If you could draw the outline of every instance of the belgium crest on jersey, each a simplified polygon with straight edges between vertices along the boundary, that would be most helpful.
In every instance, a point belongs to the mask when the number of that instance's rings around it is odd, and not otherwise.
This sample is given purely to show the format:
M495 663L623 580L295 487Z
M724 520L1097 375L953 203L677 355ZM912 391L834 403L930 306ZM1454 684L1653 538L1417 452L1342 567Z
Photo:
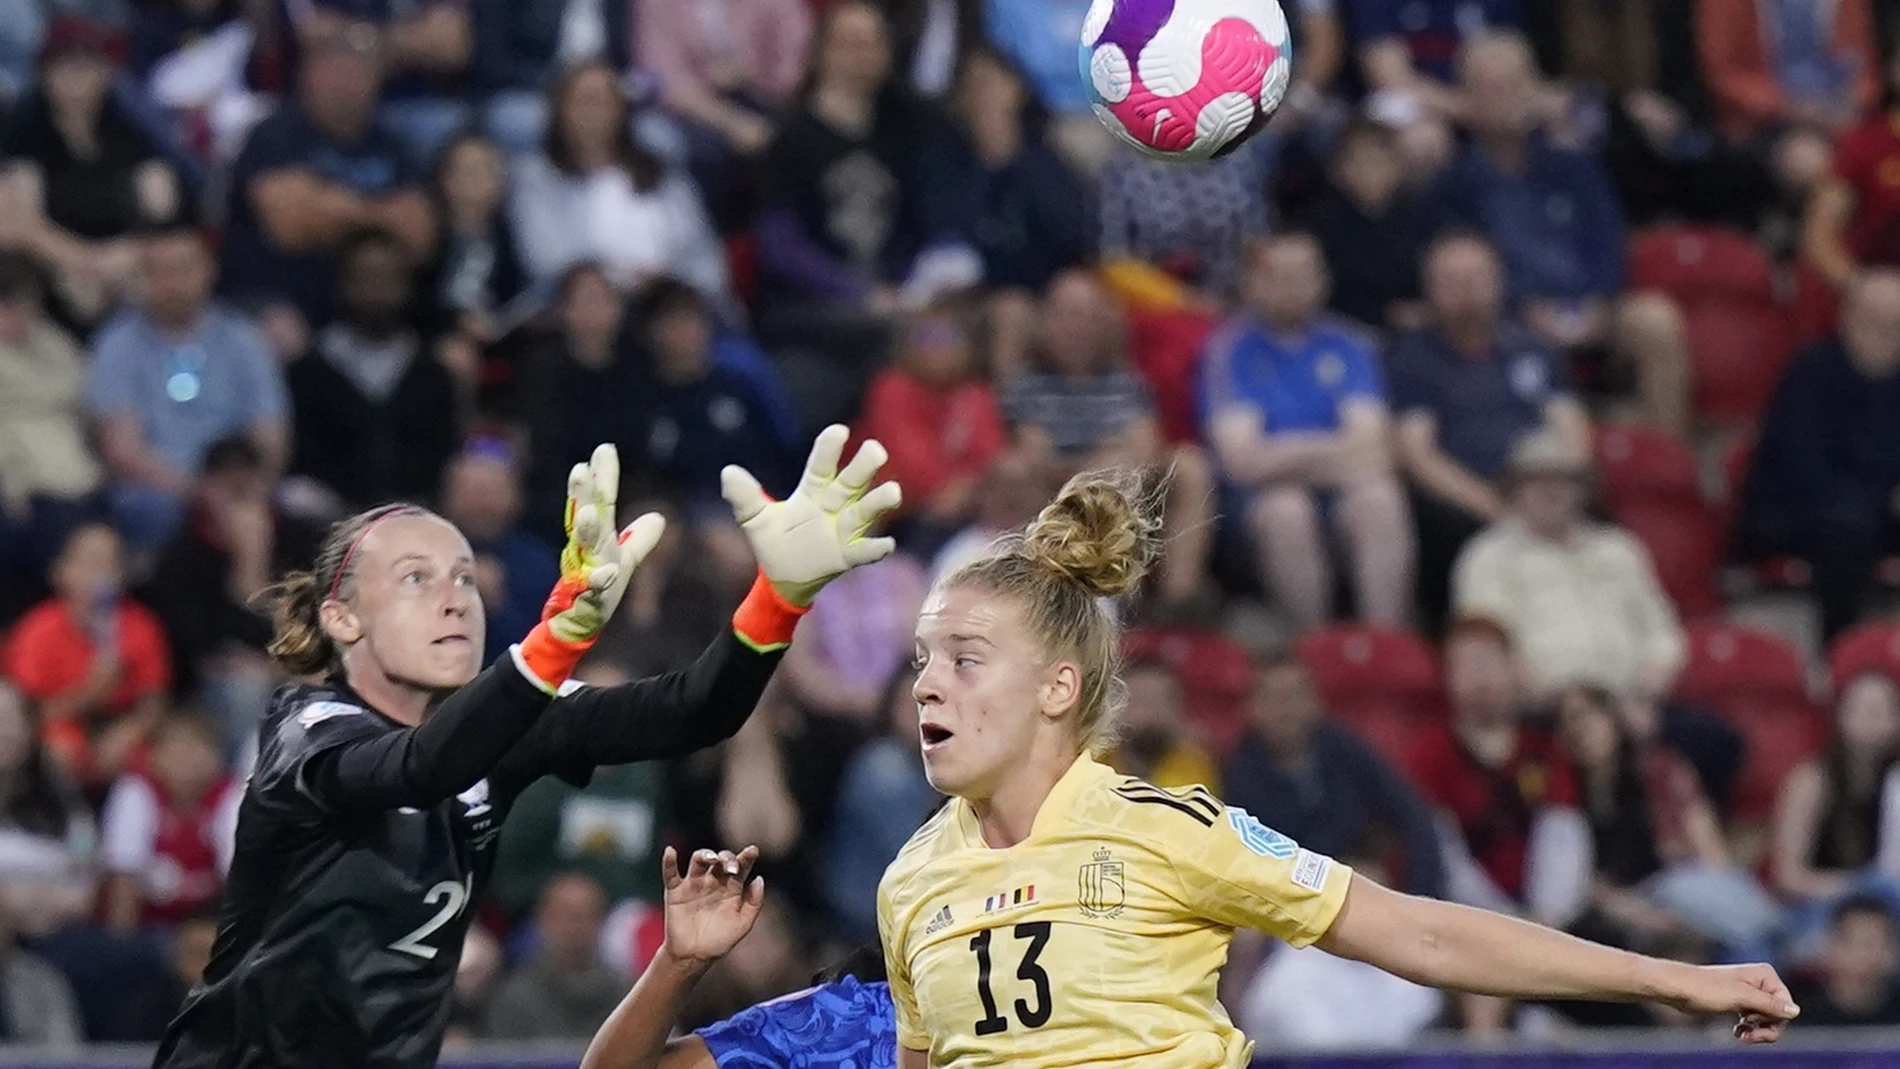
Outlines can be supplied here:
M1102 919L1117 916L1125 905L1124 862L1111 859L1110 851L1105 847L1098 847L1093 854L1093 860L1080 866L1078 877L1078 906L1085 915Z

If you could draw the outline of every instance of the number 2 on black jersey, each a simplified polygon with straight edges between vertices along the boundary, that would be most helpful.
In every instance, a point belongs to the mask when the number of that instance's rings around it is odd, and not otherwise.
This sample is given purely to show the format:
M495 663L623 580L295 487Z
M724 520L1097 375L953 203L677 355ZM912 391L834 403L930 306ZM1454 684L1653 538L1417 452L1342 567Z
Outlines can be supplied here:
M1045 921L1017 924L1013 930L1015 938L1029 943L1017 970L1017 978L1034 985L1035 1004L1019 998L1013 1003L1016 1017L1024 1027L1034 1029L1045 1025L1053 1012L1049 974L1037 962L1050 937L1052 924ZM993 929L985 929L972 938L971 947L977 957L978 971L977 985L985 1016L975 1024L975 1035L987 1036L1008 1030L1008 1019L999 1013L991 986L992 961L990 947Z

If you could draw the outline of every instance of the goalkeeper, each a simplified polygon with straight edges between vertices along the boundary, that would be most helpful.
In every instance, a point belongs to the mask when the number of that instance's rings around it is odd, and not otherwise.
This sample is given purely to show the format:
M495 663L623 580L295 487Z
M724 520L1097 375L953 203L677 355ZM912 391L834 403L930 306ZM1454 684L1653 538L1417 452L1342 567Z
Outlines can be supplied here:
M578 688L568 678L597 637L664 524L652 514L614 532L618 462L612 446L603 446L570 477L561 577L537 626L497 663L478 674L484 627L471 550L459 530L428 511L407 504L377 508L338 525L321 548L314 569L278 584L273 654L289 672L315 680L280 688L263 723L257 766L246 788L211 962L158 1049L156 1067L427 1067L435 1063L447 1022L453 977L474 904L491 869L499 825L519 792L545 774L584 784L595 767L680 755L730 737L754 708L800 616L829 579L890 553L890 541L865 534L900 499L896 484L873 485L886 453L873 440L840 470L846 430L833 426L819 436L798 489L782 503L770 500L746 471L726 468L722 487L759 561L760 576L723 634L684 672L609 688Z

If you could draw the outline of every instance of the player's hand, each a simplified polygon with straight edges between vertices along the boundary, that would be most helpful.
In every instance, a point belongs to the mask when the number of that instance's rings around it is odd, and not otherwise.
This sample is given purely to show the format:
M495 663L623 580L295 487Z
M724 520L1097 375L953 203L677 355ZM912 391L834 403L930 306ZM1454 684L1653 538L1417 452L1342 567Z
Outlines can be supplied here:
M757 847L748 847L739 852L699 850L691 856L686 873L681 875L675 850L669 846L663 851L664 937L662 952L683 963L708 964L727 954L752 928L763 905L764 878L749 876L758 856Z
M1764 964L1684 967L1678 992L1665 1001L1674 1008L1693 1015L1737 1015L1734 1035L1745 1043L1771 1043L1777 1040L1786 1026L1799 1012L1787 988L1772 966Z
M780 597L793 606L808 607L825 584L850 568L879 560L894 551L893 539L866 537L866 531L901 502L901 491L894 481L872 486L888 455L879 442L867 439L843 470L838 467L850 432L839 424L824 429L815 442L799 485L785 501L774 501L750 473L734 465L722 471L722 490L749 542L761 571Z
M545 689L554 690L567 679L582 656L591 648L622 598L635 568L654 548L664 531L664 519L654 512L642 515L620 532L615 531L619 470L617 452L611 444L598 445L589 463L575 465L570 474L564 521L567 538L560 560L560 578L543 607L541 622L516 649L518 664Z

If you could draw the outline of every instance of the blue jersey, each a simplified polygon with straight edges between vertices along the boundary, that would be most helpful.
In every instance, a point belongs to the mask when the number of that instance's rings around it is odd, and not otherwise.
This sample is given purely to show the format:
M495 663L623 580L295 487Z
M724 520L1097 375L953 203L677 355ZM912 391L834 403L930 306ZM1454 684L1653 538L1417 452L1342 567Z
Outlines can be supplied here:
M803 990L747 1009L727 1019L697 1031L721 1069L790 1069L794 1066L841 1069L895 1069L897 1056L893 1005L885 982L863 984L851 976L839 981Z

